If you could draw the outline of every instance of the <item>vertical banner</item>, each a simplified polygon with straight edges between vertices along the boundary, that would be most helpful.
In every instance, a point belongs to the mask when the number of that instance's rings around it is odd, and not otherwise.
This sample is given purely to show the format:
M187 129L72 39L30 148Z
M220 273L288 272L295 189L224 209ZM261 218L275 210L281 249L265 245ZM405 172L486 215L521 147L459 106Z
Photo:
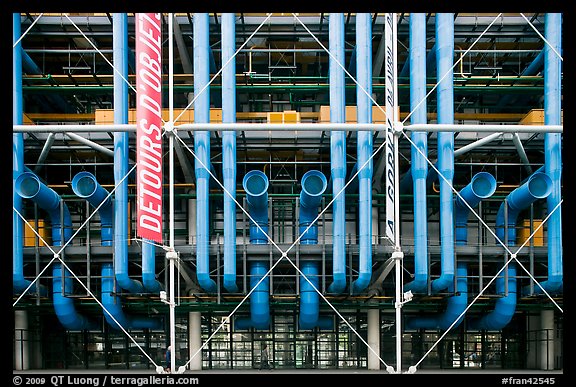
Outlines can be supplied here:
M386 235L396 246L396 226L395 222L396 204L395 186L396 176L396 141L394 133L394 124L398 121L397 112L397 87L396 82L397 78L396 61L396 13L386 13L385 26L385 64L386 84L385 93L386 125L386 231Z
M136 145L137 157L137 235L142 238L151 240L161 243L162 239L162 128L161 88L162 84L161 69L161 59L162 55L161 46L162 39L161 28L161 13L135 13L136 62L136 111L137 141Z

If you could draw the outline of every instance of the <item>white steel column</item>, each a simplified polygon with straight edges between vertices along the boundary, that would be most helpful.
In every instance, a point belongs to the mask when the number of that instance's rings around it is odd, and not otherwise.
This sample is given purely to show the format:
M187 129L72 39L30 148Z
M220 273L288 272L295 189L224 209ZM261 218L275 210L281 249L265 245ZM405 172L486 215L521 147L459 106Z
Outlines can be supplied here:
M29 370L29 353L28 330L28 316L26 311L16 309L14 318L15 322L14 326L15 330L15 342L14 346L15 354L15 370Z
M188 337L188 344L190 361L189 364L189 370L202 370L202 354L200 351L193 359L192 356L198 351L199 351L202 345L201 332L201 312L189 312Z
M554 310L542 310L540 317L540 338L539 344L540 348L539 352L540 356L540 369L545 370L554 370L554 359L555 349L554 343L555 339L554 322Z
M367 340L369 347L373 349L377 354L380 354L380 313L379 309L368 309L367 314ZM367 359L367 366L369 370L380 370L380 361L378 357L370 350L368 350Z

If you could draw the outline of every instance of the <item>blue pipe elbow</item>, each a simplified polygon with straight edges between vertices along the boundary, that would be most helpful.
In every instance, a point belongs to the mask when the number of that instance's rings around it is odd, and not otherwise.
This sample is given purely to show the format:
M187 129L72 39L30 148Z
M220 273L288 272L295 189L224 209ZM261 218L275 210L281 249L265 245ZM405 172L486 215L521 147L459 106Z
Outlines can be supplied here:
M73 330L91 330L99 328L96 323L81 315L75 310L74 304L74 300L66 295L73 293L73 279L70 272L59 263L54 263L52 275L53 275L53 304L55 312L60 322L66 329ZM62 277L64 274L64 283Z
M257 244L264 244L268 243L268 194L267 192L269 183L267 177L262 171L256 170L252 170L245 175L243 179L243 187L246 193L246 197L249 213L252 218L250 221L250 243Z
M117 330L121 330L120 325L125 329L152 329L157 330L162 329L162 320L159 318L147 318L130 316L124 313L120 300L114 293L114 271L111 263L104 263L102 267L101 297L104 308L104 315L106 320L111 327Z
M300 196L299 231L302 236L300 240L300 244L316 244L318 241L318 231L317 224L310 226L312 222L316 219L318 212L318 207L321 202L322 196L327 187L327 180L323 173L317 170L310 170L304 174L301 181L302 189Z

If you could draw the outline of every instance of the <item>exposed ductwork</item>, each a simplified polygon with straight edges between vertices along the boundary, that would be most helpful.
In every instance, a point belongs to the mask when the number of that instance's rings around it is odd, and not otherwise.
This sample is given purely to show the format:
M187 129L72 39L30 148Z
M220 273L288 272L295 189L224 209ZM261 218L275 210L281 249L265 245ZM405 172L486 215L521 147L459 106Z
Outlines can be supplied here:
M223 179L224 187L228 193L224 194L224 266L223 287L230 292L238 292L236 281L236 191L236 131L223 131L222 138ZM226 65L222 71L222 123L236 123L236 118L236 62L234 56L236 48L235 29L235 13L222 13L222 65Z
M552 187L551 179L544 173L537 172L530 176L524 184L512 191L502 203L496 215L496 235L502 242L514 247L516 240L516 232L515 227L517 218L520 212L537 200L546 198L550 194ZM469 327L474 330L499 330L506 326L511 320L515 312L516 307L517 291L516 266L511 261L507 268L507 275L503 272L496 280L496 293L503 296L496 300L494 310L481 318L471 320Z
M197 206L196 215L197 244L196 249L197 278L200 285L206 292L217 292L217 286L214 280L210 278L209 269L210 220L209 211L209 193L210 175L209 171L211 167L210 156L210 131L196 131L194 135L194 147L196 155L195 164ZM205 65L209 62L209 13L194 13L193 17L194 87L195 98L194 107L194 123L210 123L210 93L208 85L209 81L209 67Z
M15 190L21 197L33 200L38 206L47 212L50 219L52 230L52 242L54 246L62 246L72 237L72 220L67 206L56 192L47 186L32 172L24 172L16 179ZM59 263L54 262L53 267L53 303L55 312L59 320L66 329L75 330L97 329L97 324L76 311L73 299L67 296L73 292L73 279L71 273Z
M104 315L109 325L115 329L119 330L121 325L125 329L162 329L163 326L161 318L152 318L141 316L135 316L124 313L120 299L116 294L113 268L111 263L103 263L101 271L102 278L101 289L101 293L102 303L106 310Z
M453 284L449 284L448 291L456 294L448 298L445 312L435 316L406 319L406 329L436 329L447 330L454 323L453 329L458 327L463 319L463 313L468 305L467 266L466 262L458 262L456 273L456 290ZM456 245L467 245L467 234L468 230L467 225L470 209L476 207L481 200L492 196L496 189L496 180L492 175L486 172L480 172L473 176L471 182L460 191L458 196L456 196L454 206ZM462 315L458 321L459 315Z
M426 182L428 170L428 165L425 157L428 153L426 132L412 132L411 139L416 147L411 146L411 167L408 172L411 176L413 187L414 221L414 280L404 285L404 291L421 292L428 292L428 254L427 211ZM426 99L426 15L422 13L412 13L409 20L410 26L410 61L410 105L412 113L411 124L427 123Z
M268 234L268 188L269 184L267 176L261 171L257 170L252 170L245 175L243 179L243 187L246 193L246 200L249 214L254 221L250 220L250 228L249 233L250 243L255 244L264 244L268 243L267 232ZM268 329L270 325L270 317L269 294L270 283L268 275L263 279L269 269L269 262L261 260L250 263L250 289L254 289L250 296L250 308L251 316L248 318L239 318L235 320L235 325L236 329L248 329L252 327L256 329ZM257 285L261 279L263 280Z
M22 133L13 133L13 206L15 210L13 214L13 291L16 293L23 293L32 282L24 278L23 257L23 249L24 227L23 221L20 217L17 212L22 212L22 198L17 192L15 188L16 179L24 172L24 146ZM22 81L22 54L21 43L16 44L21 35L20 13L13 13L13 41L15 45L12 59L13 57L13 124L23 124ZM41 290L42 293L47 294L46 289Z
M359 193L358 211L359 215L358 223L359 245L359 264L358 277L352 284L352 293L357 294L362 292L370 282L372 274L372 181L373 167L371 158L373 149L373 135L371 131L357 131L357 164L360 171L358 175ZM371 25L372 21L370 13L357 13L356 18L356 45L357 79L358 83L357 90L357 123L372 123L372 29Z
M102 246L112 246L113 234L112 228L113 220L113 204L108 192L96 180L93 174L85 171L77 173L72 180L72 189L76 195L87 200L93 207L98 209L101 225L101 236ZM104 311L104 315L108 323L115 329L120 329L114 319L120 323L125 329L136 328L144 328L161 329L161 321L158 319L151 319L143 317L133 317L125 315L122 309L120 297L115 296L113 265L110 263L104 263L102 267L102 303L108 312ZM142 256L143 264L143 283L146 288L162 288L160 284L155 280L154 255L145 254L143 250ZM148 244L144 243L143 249Z
M455 267L454 242L453 199L452 185L454 174L454 132L449 131L445 132L438 132L438 158L437 167L443 178L439 178L440 182L440 227L441 249L441 276L432 281L431 286L432 293L437 293L446 289L454 282ZM454 15L450 13L437 13L436 18L436 63L438 84L437 93L437 120L439 124L453 124L454 111L453 94L453 72L454 34Z
M562 199L561 183L562 167L562 135L558 133L546 133L544 138L545 146L545 172L550 177L552 186L550 194L547 198L547 212L553 212L548 219L548 279L540 283L540 286L534 286L534 294L543 294L541 287L549 293L562 292L563 280L562 219L562 208L558 205ZM562 63L557 53L562 53L561 37L562 21L562 13L547 13L545 19L545 37L548 42L545 46L544 71L544 124L549 125L561 125L561 102L562 96L561 85L561 69ZM530 286L522 291L527 295L530 291Z
M342 293L346 287L346 276L345 267L346 263L345 250L345 226L346 222L345 201L345 193L342 191L345 185L346 173L346 133L342 131L331 131L330 136L331 179L333 196L340 193L334 200L332 205L333 231L333 256L332 261L333 281L328 288L328 292L338 294ZM329 18L329 49L331 54L329 60L330 88L330 122L335 123L345 123L345 82L344 71L341 66L345 61L344 38L344 13L330 13Z
M312 223L316 218L318 214L318 208L321 202L323 194L327 187L327 180L323 173L317 170L310 170L303 175L301 182L302 190L300 195L299 220L299 234L301 235L300 244L318 244L318 228L317 223ZM319 317L319 293L318 262L303 261L300 266L303 276L300 276L300 305L299 326L301 330L309 329L313 329L318 326L322 329L333 329L333 318Z
M116 188L114 198L114 266L116 279L120 287L132 293L143 293L144 289L142 283L129 277L128 268L128 187L129 157L129 132L114 132L114 180ZM126 81L128 77L128 22L126 13L113 13L113 58L115 70L114 75L114 124L128 124L128 85Z

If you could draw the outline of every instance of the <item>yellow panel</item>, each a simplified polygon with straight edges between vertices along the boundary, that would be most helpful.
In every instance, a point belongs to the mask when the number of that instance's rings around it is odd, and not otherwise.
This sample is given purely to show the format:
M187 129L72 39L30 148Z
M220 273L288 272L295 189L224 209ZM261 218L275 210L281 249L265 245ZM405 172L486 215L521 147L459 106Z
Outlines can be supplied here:
M24 247L34 247L35 245L36 233L29 227L32 226L38 233L42 239L39 239L38 240L38 246L46 246L42 240L43 239L48 243L50 243L47 237L47 232L44 222L41 218L38 222L38 226L37 228L35 220L27 220L30 226L24 224Z
M544 125L544 110L542 109L532 109L519 123L523 125ZM561 123L563 123L563 109L561 112Z
M268 112L267 115L267 122L270 123L283 123L284 113L282 112Z
M521 245L529 238L531 234L530 227L530 220L525 219L517 229L517 245ZM533 237L533 246L543 246L544 244L543 228L541 226L536 232ZM533 230L536 230L541 224L543 220L535 219L533 221Z
M295 111L284 111L284 123L300 123L300 113Z

